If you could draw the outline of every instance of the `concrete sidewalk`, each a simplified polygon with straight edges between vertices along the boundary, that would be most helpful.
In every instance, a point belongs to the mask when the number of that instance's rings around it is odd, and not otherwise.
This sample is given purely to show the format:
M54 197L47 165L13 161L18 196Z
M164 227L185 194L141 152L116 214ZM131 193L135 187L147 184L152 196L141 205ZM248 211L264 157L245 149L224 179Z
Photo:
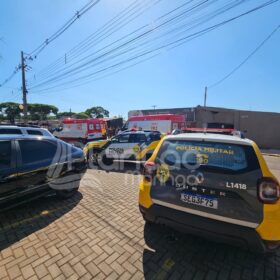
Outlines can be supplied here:
M264 155L275 156L280 157L280 150L274 149L261 149L262 154Z
M263 154L265 159L267 163L269 168L274 175L278 178L278 179L280 183L280 155L274 156L269 155L271 154Z

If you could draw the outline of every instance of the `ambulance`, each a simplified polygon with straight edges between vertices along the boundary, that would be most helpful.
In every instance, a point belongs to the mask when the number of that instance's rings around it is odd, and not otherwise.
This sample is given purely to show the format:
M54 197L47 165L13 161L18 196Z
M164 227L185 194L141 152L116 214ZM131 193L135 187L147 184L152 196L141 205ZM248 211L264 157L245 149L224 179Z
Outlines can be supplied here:
M71 143L80 142L85 144L86 143L93 140L106 139L106 130L107 128L106 121L102 119L81 119L65 118L63 121L63 130L54 132L54 135L58 138L66 142Z
M181 129L186 126L185 125L186 119L184 115L168 114L155 114L157 115L135 116L129 117L129 118L125 125L123 126L122 131L130 130L133 129L142 130L159 131L166 134L171 134L173 130Z

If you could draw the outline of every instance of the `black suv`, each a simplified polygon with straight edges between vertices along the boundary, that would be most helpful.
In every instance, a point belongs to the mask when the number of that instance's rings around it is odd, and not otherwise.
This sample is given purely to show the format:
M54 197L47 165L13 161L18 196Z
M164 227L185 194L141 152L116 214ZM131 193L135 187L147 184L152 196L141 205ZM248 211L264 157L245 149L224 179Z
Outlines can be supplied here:
M62 141L55 138L34 136L8 135L0 135L0 208L3 209L9 208L35 198L51 193L55 193L62 198L67 198L73 195L78 189L82 178L86 170L86 161L83 151Z

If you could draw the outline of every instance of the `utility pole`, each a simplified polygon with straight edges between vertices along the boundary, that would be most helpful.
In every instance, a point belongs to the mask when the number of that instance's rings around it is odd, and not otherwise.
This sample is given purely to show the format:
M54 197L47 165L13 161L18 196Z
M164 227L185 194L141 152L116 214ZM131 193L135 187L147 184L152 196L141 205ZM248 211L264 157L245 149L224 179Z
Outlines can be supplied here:
M208 89L209 88L205 87L204 101L204 107L206 107L207 101L207 93Z
M23 51L21 51L21 62L22 78L22 86L23 102L23 106L24 122L25 126L27 123L27 91L26 87L25 72L25 64Z
M204 113L203 122L203 127L206 133L207 125L208 127L207 122L206 110L207 100L207 91L208 89L206 85L205 89L204 98L204 111L203 109Z

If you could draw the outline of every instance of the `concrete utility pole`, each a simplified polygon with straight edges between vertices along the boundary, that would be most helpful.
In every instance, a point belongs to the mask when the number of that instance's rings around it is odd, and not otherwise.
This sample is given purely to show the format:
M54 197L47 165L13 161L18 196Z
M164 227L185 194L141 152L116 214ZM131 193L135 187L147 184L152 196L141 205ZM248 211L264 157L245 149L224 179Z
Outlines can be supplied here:
M25 73L25 64L23 51L21 51L21 62L22 78L22 86L23 102L23 108L24 120L24 124L27 124L27 92L26 86Z
M208 89L209 88L205 87L204 101L204 107L206 107L207 103L207 93Z

